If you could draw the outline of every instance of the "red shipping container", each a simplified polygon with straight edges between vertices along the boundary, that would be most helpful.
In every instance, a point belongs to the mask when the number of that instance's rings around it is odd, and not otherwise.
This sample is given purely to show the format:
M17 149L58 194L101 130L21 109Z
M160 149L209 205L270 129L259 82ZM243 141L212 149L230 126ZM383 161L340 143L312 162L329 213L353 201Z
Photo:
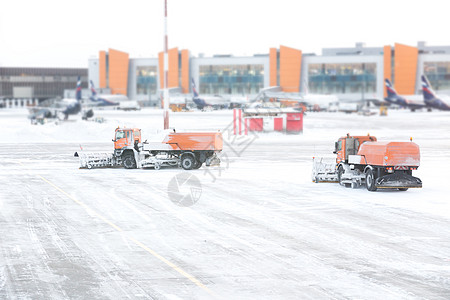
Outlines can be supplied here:
M294 133L298 133L302 132L303 128L303 113L287 113L287 117L286 130L288 132Z
M263 119L261 118L250 118L249 121L249 131L263 131Z
M277 131L283 131L283 118L274 118L274 130Z

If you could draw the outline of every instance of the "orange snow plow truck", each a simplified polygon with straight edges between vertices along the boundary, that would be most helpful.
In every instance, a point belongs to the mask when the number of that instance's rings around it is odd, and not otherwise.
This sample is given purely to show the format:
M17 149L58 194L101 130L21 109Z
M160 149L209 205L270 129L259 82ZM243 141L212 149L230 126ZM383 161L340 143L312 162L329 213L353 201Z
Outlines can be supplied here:
M312 178L314 182L339 182L341 185L350 186L354 189L364 183L368 191L375 191L378 189L397 189L401 191L405 191L409 188L422 188L422 182L419 178L412 176L412 171L417 170L420 164L420 150L418 145L412 142L380 142L373 136L352 136L348 135L340 138L335 144L335 149L333 153L337 155L335 163L325 163L323 159L313 158L313 167Z
M80 168L118 167L122 166L128 169L141 168L147 168L151 167L158 170L164 166L176 166L181 167L186 170L197 169L203 165L210 166L220 164L220 159L216 156L222 150L223 144L222 134L218 132L178 133L169 133L162 142L141 142L141 130L136 128L118 128L115 130L114 147L114 153L97 153L75 152L75 157L80 157Z

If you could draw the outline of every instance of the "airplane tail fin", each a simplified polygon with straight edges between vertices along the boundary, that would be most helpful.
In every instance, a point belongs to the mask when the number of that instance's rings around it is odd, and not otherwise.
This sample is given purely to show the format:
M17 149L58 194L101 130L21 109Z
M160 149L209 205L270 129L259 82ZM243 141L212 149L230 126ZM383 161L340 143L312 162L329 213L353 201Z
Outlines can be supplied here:
M195 82L193 78L192 79L192 87L194 98L198 98L199 96L198 91L197 93Z
M92 97L95 97L97 93L95 89L95 88L94 84L92 80L90 80L90 86Z
M422 80L422 90L424 98L425 101L429 101L435 99L436 97L436 95L431 86L426 76L424 75L423 74L421 78Z
M394 97L398 96L397 92L396 91L392 85L389 79L386 78L385 80L385 84L388 97Z
M78 77L76 89L76 100L79 101L81 100L81 79L79 75Z

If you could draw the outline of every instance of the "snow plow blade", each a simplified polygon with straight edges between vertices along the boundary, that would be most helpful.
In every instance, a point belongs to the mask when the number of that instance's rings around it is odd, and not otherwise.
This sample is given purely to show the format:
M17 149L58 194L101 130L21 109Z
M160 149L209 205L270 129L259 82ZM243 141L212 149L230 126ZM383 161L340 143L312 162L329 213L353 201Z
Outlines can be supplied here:
M422 188L422 182L419 178L403 173L393 173L395 174L386 175L381 177L377 179L375 184L377 188L397 188L401 189L412 188Z
M96 168L114 167L117 166L117 165L112 153L86 153L82 152L80 153L76 153L80 160L80 169L85 168L89 169Z
M312 181L317 183L322 182L338 182L338 180L336 170L336 164L334 160L332 161L327 161L322 158L313 158L312 179Z

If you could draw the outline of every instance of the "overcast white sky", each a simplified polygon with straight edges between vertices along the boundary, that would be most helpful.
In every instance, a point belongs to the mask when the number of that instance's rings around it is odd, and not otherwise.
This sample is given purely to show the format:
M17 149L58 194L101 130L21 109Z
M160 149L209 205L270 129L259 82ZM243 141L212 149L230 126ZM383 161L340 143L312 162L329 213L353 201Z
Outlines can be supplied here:
M363 42L369 47L392 45L396 42L416 46L418 41L426 41L428 45L450 45L450 36L448 32L450 11L448 1L384 0L319 0L299 1L290 0L168 0L168 14L169 48L189 49L194 56L203 53L208 56L216 54L252 55L258 53L268 53L270 47L288 46L299 49L305 53L314 52L321 55L321 48L338 47L353 47L356 42ZM79 0L75 1L35 0L2 0L0 7L0 66L87 67L88 58L98 56L98 51L111 48L127 52L133 57L156 57L158 52L163 50L163 0L131 0L127 1L105 0Z

